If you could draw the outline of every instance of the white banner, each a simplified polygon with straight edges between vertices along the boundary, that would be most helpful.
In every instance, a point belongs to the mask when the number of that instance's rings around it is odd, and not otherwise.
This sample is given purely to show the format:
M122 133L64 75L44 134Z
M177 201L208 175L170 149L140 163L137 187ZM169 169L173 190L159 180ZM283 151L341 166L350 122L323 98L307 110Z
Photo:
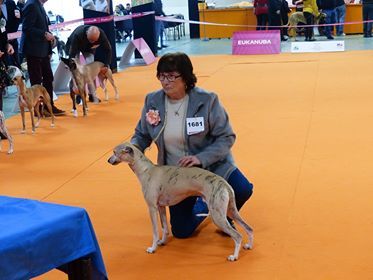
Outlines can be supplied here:
M294 53L315 52L334 52L345 51L345 41L340 41L335 40L331 41L325 41L303 42L292 42L291 45L291 52Z

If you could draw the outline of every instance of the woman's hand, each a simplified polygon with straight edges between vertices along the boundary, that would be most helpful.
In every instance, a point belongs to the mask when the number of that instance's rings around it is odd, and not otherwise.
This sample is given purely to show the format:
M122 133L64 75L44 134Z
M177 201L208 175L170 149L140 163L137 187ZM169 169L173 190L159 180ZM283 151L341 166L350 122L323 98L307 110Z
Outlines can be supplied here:
M201 165L201 163L199 159L195 156L184 156L186 157L182 157L178 162L178 165L181 167L186 167L197 166Z
M4 54L4 52L0 51L0 56L1 58Z
M14 54L14 50L12 45L10 44L8 44L7 49L7 54L12 55Z

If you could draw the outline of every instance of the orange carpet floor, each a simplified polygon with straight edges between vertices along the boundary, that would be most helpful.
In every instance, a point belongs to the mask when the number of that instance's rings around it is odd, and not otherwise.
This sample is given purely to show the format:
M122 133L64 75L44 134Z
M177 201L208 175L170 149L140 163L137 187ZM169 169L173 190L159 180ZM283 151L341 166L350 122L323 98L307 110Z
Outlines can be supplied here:
M109 279L303 279L373 279L373 180L372 169L373 147L373 100L372 87L373 51L311 54L287 54L260 56L232 56L228 55L192 57L199 86L218 93L230 116L231 123L238 137L233 149L237 165L255 185L254 195L241 211L242 215L255 229L255 243L252 251L241 251L240 259L232 264L225 259L233 250L233 240L217 233L214 225L208 218L194 237L182 240L171 237L169 243L151 256L145 252L152 240L150 220L138 181L127 165L110 166L107 162L113 147L131 136L140 114L145 94L161 87L155 77L155 65L129 68L115 75L116 82L120 89L121 98L119 102L114 100L110 86L111 99L98 105L90 105L89 116L75 118L70 114L56 119L56 128L51 128L49 119L43 119L35 135L31 134L29 116L27 134L20 134L22 119L18 115L8 120L7 124L15 139L15 154L6 156L7 143L3 140L0 156L0 194L76 206L84 207L89 213L101 248ZM57 106L70 112L71 102L66 94L56 102ZM65 275L58 271L51 271L38 279L66 279ZM155 161L156 147L146 153Z

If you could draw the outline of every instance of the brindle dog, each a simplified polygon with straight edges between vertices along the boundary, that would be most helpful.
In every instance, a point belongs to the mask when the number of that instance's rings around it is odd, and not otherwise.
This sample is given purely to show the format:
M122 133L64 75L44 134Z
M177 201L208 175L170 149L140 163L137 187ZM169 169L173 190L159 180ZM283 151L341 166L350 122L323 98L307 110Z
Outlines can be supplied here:
M87 107L88 109L86 98L87 95L86 90L86 85L89 85L89 88L95 88L94 84L96 76L99 78L101 87L103 87L105 94L105 100L109 100L105 82L109 81L113 87L115 92L115 99L119 100L119 94L115 85L111 69L107 67L107 70L104 74L101 70L106 66L102 62L96 61L85 65L81 64L74 58L69 59L61 57L61 61L68 67L72 74L72 82L70 82L70 95L73 102L73 113L75 117L77 117L76 102L75 96L80 94L83 104L83 115L86 116L87 114ZM93 95L96 103L98 103L95 91Z
M248 236L249 241L243 245L243 249L251 249L253 245L253 230L241 217L237 209L235 202L235 196L232 187L221 177L206 170L195 167L157 166L153 164L142 152L133 145L129 143L124 143L119 145L114 149L114 153L107 161L113 165L119 164L121 162L127 162L141 183L143 193L145 200L148 205L152 223L153 233L153 241L152 246L147 249L147 253L154 253L159 245L163 245L167 242L168 228L165 207L174 205L188 197L196 195L203 197L207 204L209 209L211 218L215 225L231 237L235 243L234 253L228 256L228 261L234 261L238 259L242 238L241 234L228 222L227 216L243 227ZM157 219L157 212L159 212L163 231L161 240L159 240L158 224Z

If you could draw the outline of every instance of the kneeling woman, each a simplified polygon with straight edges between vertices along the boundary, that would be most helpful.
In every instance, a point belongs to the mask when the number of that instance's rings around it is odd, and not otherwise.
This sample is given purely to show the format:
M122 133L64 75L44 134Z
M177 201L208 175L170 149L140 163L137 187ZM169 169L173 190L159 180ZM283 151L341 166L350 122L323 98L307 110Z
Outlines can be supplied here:
M197 79L194 73L192 64L188 56L183 53L170 53L161 57L157 66L157 77L163 89L147 94L142 111L141 118L138 123L131 141L143 151L154 141L158 149L158 165L170 165L186 167L197 166L208 170L225 178L234 190L238 210L251 197L253 186L234 164L231 150L236 137L229 122L229 119L216 94L209 92L195 86ZM175 237L182 238L189 237L206 217L195 215L208 212L206 203L200 197L190 197L173 206L170 206L170 220L172 232Z

